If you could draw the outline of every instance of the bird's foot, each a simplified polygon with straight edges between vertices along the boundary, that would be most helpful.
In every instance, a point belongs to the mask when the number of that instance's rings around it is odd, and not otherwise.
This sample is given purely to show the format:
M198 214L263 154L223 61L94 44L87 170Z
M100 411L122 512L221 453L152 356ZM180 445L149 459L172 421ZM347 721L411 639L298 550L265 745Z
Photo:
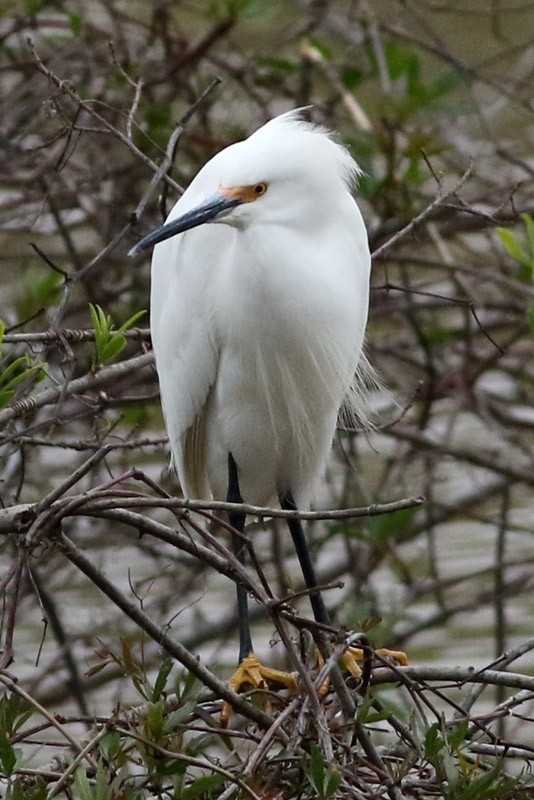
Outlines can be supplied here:
M229 681L229 688L238 693L245 687L250 687L261 690L268 690L270 681L285 686L293 695L297 690L297 681L294 674L262 665L258 660L254 652L250 652L240 663L236 671ZM220 723L222 727L226 727L232 714L233 710L231 703L224 701L221 712Z
M362 648L354 647L349 647L342 656L341 660L349 673L355 677L360 678L362 671L359 665L365 660L365 653ZM388 657L394 659L401 666L408 666L408 660L406 654L402 651L390 650L386 648L378 648L372 652L383 657Z
M365 652L362 648L356 647L349 647L343 654L340 659L348 672L359 681L362 675L362 670L360 666L365 660ZM390 650L386 648L378 648L372 652L380 656L393 658L400 666L407 666L409 662L406 654L402 651ZM329 687L329 679L327 679L320 688L319 695L321 698L325 696Z

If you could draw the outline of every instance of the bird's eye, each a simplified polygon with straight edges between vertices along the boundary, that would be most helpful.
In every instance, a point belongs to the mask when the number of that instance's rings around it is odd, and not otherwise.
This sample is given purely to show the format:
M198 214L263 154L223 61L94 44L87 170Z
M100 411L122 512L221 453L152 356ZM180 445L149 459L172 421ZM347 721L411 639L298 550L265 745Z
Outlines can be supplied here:
M261 196L266 193L267 189L267 184L265 183L259 183L255 185L254 184L253 191L255 196L257 197Z

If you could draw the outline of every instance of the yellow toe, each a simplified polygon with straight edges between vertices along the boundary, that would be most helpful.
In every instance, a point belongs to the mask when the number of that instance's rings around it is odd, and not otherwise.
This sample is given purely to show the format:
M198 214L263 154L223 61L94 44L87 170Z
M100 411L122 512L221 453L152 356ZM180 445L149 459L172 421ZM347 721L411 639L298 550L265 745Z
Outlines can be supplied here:
M360 666L363 662L365 657L364 652L361 648L354 647L350 647L341 655L341 660L346 669L351 675L359 680L362 674L362 670ZM385 648L380 648L375 651L380 656L393 658L400 666L407 666L409 662L405 653L401 651L390 650ZM326 694L329 687L329 680L327 679L320 688L318 696L322 699ZM323 659L319 655L319 664L321 667L324 663Z
M229 681L229 687L238 694L244 688L250 688L262 690L267 690L271 681L286 687L292 694L297 692L297 681L292 673L287 672L262 665L258 660L255 654L251 651L240 663L236 671ZM221 726L226 727L233 711L230 703L224 702L220 717Z
M392 658L397 661L400 666L408 666L409 662L406 654L402 651L391 650L384 648L380 648L375 651L378 655Z

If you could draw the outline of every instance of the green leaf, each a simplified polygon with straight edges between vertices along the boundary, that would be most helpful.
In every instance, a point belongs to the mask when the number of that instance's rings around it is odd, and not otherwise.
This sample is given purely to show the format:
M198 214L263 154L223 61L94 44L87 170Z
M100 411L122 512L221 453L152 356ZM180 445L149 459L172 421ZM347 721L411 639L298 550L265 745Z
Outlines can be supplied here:
M133 315L117 329L114 328L113 322L110 316L105 314L102 308L98 305L89 304L90 312L95 335L95 351L92 367L93 371L98 371L104 363L111 360L119 354L124 348L127 342L124 333L129 328L142 316L146 313L144 309Z
M182 769L175 774L170 777L172 783L174 795L175 800L181 800L183 793L184 782L187 766L185 763L181 763Z
M172 733L176 727L178 725L189 716L196 706L196 700L190 700L178 709L177 709L166 716L164 726L163 733L166 735Z
M14 748L5 733L0 732L0 762L2 766L2 770L5 775L9 776L12 774L16 764L17 756Z
M19 778L16 778L14 782L10 788L9 786L6 796L6 800L29 800L28 795Z
M467 734L468 726L467 720L465 720L458 724L454 729L450 730L447 734L447 739L450 747L453 752L457 751L462 743L465 739Z
M106 760L111 761L115 759L122 749L122 739L120 735L117 731L108 731L99 742L99 749Z
M148 728L153 737L158 740L162 737L164 730L164 704L162 700L159 701L150 705L149 710L146 716L145 721Z
M6 384L12 373L17 371L17 369L22 369L22 364L28 363L29 360L27 356L21 356L21 357L14 359L6 368L2 373L0 380Z
M125 337L121 335L119 336L113 334L107 343L101 348L100 355L100 360L102 364L110 360L120 353L126 347L126 341Z
M132 327L136 321L146 314L146 310L140 310L133 315L122 325L117 329L116 333L119 334L123 333Z
M2 408L9 403L15 391L11 390L0 390L0 408Z
M202 684L199 678L192 672L187 672L183 688L180 695L179 692L179 687L177 687L176 692L177 696L180 696L182 701L184 701L188 698L194 698L198 696L199 691L202 687Z
M439 732L438 725L435 723L430 726L426 732L424 743L424 748L425 756L429 762L435 765L438 756L443 746L443 741Z
M157 764L157 774L160 776L164 776L183 775L187 765L177 757L173 759L167 759L166 761L160 760Z
M34 780L34 783L30 794L26 793L26 800L46 800L48 797L48 784L41 776L37 776Z
M87 775L85 767L79 766L75 773L74 785L76 790L76 794L77 800L95 800Z
M332 767L328 770L326 782L324 788L324 797L329 798L336 792L340 785L342 777L340 772L336 769Z
M155 702L159 700L166 686L168 677L173 667L173 661L170 657L164 659L160 668L154 684L154 688L152 694L152 702Z
M319 747L313 742L311 746L310 765L310 773L308 777L311 778L312 785L316 792L322 797L323 795L325 771L325 768L323 755Z
M534 219L527 213L522 213L520 216L524 224L526 229L527 239L530 251L530 262L533 269L534 269Z
M34 365L29 369L25 370L18 375L12 378L3 388L11 390L17 385L24 380L40 372L42 368L41 365ZM4 380L3 379L4 375L0 376L0 381Z
M13 732L17 732L34 714L34 709L32 706L28 706L26 710L22 710L13 723L12 730Z
M367 722L368 716L370 712L373 707L373 697L369 696L364 698L358 708L357 715L357 719L360 724L364 724Z
M527 322L530 328L532 334L533 333L534 335L534 306L527 309L526 316Z
M532 267L531 260L528 255L519 244L515 235L511 230L500 227L499 226L496 231L506 251L512 258L525 266Z
M225 782L225 777L219 774L211 774L213 775L203 776L197 779L182 792L181 800L192 800L205 793L207 797L211 791L221 785Z
M108 770L99 764L96 773L96 784L95 788L96 800L109 800L110 796L110 776Z
M444 747L441 753L441 759L446 778L451 788L458 784L462 780L455 760L448 749Z

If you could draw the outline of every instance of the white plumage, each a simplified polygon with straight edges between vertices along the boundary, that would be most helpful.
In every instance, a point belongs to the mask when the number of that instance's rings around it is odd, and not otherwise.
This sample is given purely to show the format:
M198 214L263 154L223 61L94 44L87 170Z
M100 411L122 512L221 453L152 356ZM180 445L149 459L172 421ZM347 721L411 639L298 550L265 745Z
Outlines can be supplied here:
M221 151L202 168L173 209L164 228L142 241L135 252L157 241L152 262L151 325L164 414L176 467L185 496L226 498L229 452L236 462L243 501L260 505L272 504L282 494L291 493L298 507L306 506L323 471L342 404L349 397L362 349L367 318L370 259L366 230L351 192L359 169L345 148L334 142L327 131L302 121L295 111L274 118L248 138Z

